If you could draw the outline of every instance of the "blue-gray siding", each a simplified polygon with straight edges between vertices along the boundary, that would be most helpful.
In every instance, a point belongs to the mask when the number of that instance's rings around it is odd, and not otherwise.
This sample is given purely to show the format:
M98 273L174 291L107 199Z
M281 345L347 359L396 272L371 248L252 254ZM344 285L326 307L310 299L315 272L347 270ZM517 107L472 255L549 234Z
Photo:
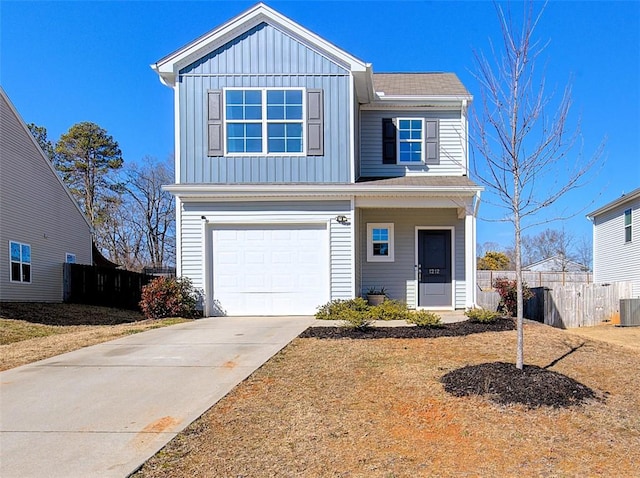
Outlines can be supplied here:
M359 229L359 255L360 277L358 293L364 295L370 287L385 287L390 298L407 302L407 281L415 280L415 247L416 227L455 227L454 244L455 250L453 251L455 266L452 279L455 283L455 308L464 308L466 296L465 259L465 220L457 218L457 211L453 209L388 209L361 209ZM394 223L394 262L367 262L366 241L366 233L367 223Z
M180 125L180 183L266 183L270 182L337 183L350 181L350 145L349 85L352 80L347 70L277 29L263 23L182 70L179 77ZM207 157L206 92L210 89L221 89L225 87L288 87L321 88L324 92L324 129L325 147L324 156L309 157L291 156L247 157Z
M407 111L400 109L386 111L372 110L362 110L360 117L360 175L364 177L395 177L414 174L445 175L459 176L467 173L465 133L466 126L460 110L452 111ZM408 165L382 164L382 118L420 118L439 119L439 151L440 165Z

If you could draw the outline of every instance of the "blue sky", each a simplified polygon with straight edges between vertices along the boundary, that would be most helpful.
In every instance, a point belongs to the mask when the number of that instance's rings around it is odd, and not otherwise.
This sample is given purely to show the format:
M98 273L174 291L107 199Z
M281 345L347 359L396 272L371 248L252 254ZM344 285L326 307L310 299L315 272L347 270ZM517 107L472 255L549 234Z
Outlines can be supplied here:
M46 127L53 141L79 121L92 121L103 127L119 142L126 162L136 162L147 154L164 160L173 150L173 96L170 89L162 85L149 65L253 5L254 1L198 2L157 1L43 2L2 0L0 7L0 82L25 121ZM590 185L566 197L559 206L580 210L580 205L593 203L591 210L640 186L640 2L550 1L536 36L549 44L538 62L545 70L548 90L560 93L569 80L573 86L572 122L581 121L585 156L589 156L606 136L607 142L604 157L606 161ZM493 3L484 1L472 2L333 2L272 1L267 4L360 59L372 63L375 72L408 71L454 71L477 99L480 95L473 74L473 50L489 51L489 39L499 40L498 24ZM507 245L513 240L509 226L478 221L478 242L492 241ZM583 212L564 224L577 237L590 234L591 227ZM495 217L501 213L485 202L481 208L481 217ZM557 211L548 210L540 218L552 218Z

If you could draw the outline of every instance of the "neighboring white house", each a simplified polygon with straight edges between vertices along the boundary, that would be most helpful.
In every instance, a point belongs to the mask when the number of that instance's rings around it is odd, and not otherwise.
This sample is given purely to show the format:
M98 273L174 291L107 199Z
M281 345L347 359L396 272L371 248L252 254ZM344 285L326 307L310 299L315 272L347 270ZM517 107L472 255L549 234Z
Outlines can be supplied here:
M640 187L592 212L586 216L593 222L593 249L594 283L607 283L623 281L629 281L633 283L633 297L640 297Z
M0 88L0 301L49 302L61 302L63 298L63 263L68 262L92 264L92 240L90 226L83 214L2 88Z
M404 301L412 308L461 309L475 305L475 271L476 217L482 188L469 179L468 110L472 97L454 73L373 73L372 65L356 58L265 5L260 3L151 65L163 83L175 91L175 184L166 187L177 200L177 274L188 277L205 292L205 315L284 315L314 314L317 306L333 299L347 299L365 294L369 288L385 287L390 297Z
M589 270L589 267L578 262L568 259L562 254L558 254L551 257L535 262L523 267L523 270L541 272L585 272Z

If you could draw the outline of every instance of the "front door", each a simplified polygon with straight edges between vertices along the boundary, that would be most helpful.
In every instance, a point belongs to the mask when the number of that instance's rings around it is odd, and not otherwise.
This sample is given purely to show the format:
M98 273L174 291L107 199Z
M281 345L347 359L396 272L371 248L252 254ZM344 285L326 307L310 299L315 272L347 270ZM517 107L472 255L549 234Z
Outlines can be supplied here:
M418 230L418 307L452 307L452 301L451 241L451 230Z

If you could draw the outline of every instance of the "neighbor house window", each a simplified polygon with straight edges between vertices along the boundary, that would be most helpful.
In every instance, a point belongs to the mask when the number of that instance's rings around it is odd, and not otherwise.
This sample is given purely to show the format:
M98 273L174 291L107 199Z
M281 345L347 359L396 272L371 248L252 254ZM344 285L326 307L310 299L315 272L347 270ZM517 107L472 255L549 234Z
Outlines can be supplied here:
M304 109L303 96L303 89L280 89L263 88L259 89L225 89L225 141L227 153L234 154L303 154Z
M404 119L400 118L398 121L398 161L399 165L403 163L414 164L423 162L423 154L424 150L423 137L423 127L424 123L423 119Z
M27 244L11 241L9 242L10 253L10 280L16 282L31 283L31 246Z
M76 262L76 255L71 253L66 253L65 262L68 263L75 264Z
M367 261L372 262L394 262L394 229L392 223L369 223L367 226Z
M625 242L631 242L632 240L632 209L627 209L629 210L625 210L624 214L625 236Z

